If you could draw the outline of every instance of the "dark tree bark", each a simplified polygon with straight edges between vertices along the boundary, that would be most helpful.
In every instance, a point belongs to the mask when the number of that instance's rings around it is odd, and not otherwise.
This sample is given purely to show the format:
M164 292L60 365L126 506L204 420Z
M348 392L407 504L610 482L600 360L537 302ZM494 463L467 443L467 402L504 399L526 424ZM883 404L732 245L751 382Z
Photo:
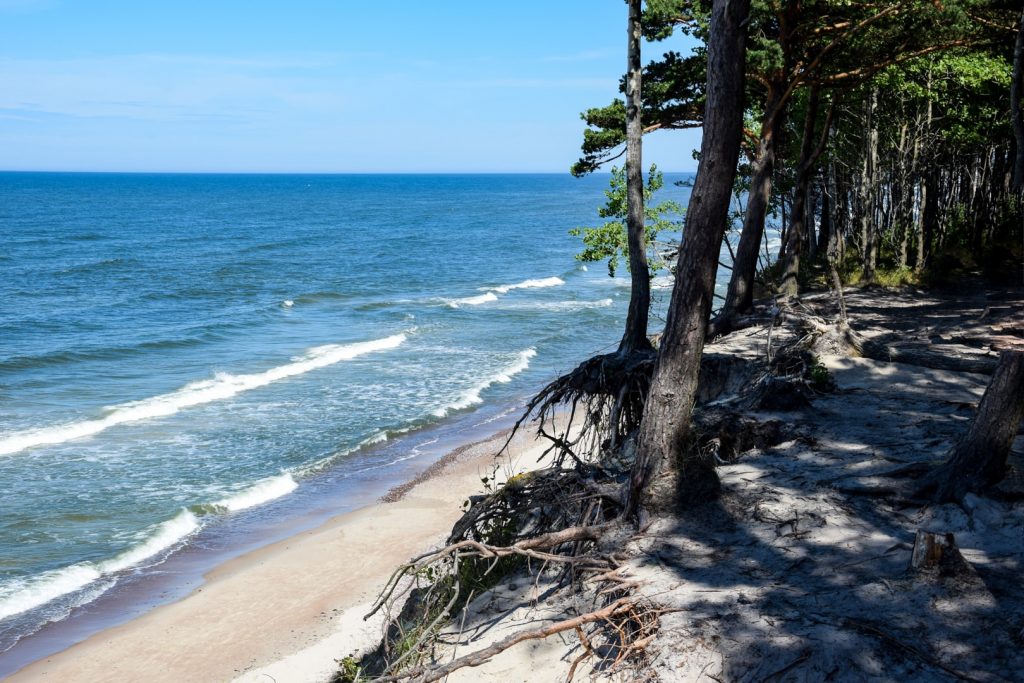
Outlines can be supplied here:
M643 203L641 93L641 0L629 0L628 39L627 106L627 152L626 171L627 193L627 239L631 278L631 294L625 329L619 348L620 352L627 353L633 350L651 348L647 336L650 301L650 276L646 253L646 242L644 208Z
M939 172L932 167L927 173L921 189L923 206L921 213L921 243L918 250L919 258L917 266L918 270L923 270L931 257L939 211Z
M879 134L876 120L877 90L871 89L867 105L867 129L864 165L862 170L860 211L862 251L864 279L866 283L873 283L877 264L879 228L875 219L875 204L878 181L877 175Z
M1024 350L1005 350L1002 355L967 433L956 445L948 461L928 477L936 488L935 500L939 502L961 502L967 493L979 492L1000 482L1005 475L1008 454L1024 416Z
M752 305L754 284L765 223L771 195L776 153L776 142L783 120L783 106L779 103L783 84L773 84L769 89L764 121L753 170L744 219L722 315L723 319L750 309Z
M920 186L917 229L917 251L915 267L919 272L924 270L931 255L931 246L934 224L937 219L937 187L936 172L934 168L929 168ZM918 132L919 140L924 136L930 136L933 113L932 100L928 99L925 109L924 117L923 134ZM930 90L931 84L931 74L929 70L927 83ZM924 165L928 166L927 155ZM929 139L925 138L926 147Z
M1012 78L1010 93L1011 115L1016 148L1016 152L1013 175L1013 189L1019 193L1024 187L1024 112L1021 107L1021 90L1024 86L1024 31L1024 12L1022 12L1015 43Z
M831 259L831 251L830 247L833 233L832 208L830 202L829 188L827 181L823 181L820 186L821 204L821 216L817 239L817 253L824 254L826 259Z
M701 148L701 159L690 199L666 325L643 416L628 494L627 512L643 524L644 511L665 489L654 482L666 470L679 472L680 496L697 498L717 491L718 481L711 464L696 462L680 463L691 422L706 331L711 308L722 239L727 227L729 206L742 132L746 25L751 0L714 0L708 42L707 101Z
M787 233L786 256L780 293L785 296L795 296L799 293L798 278L801 255L805 247L807 212L806 205L815 163L824 149L831 123L832 108L826 118L819 145L815 146L815 134L819 104L820 88L816 85L812 85L809 94L793 201L792 222Z

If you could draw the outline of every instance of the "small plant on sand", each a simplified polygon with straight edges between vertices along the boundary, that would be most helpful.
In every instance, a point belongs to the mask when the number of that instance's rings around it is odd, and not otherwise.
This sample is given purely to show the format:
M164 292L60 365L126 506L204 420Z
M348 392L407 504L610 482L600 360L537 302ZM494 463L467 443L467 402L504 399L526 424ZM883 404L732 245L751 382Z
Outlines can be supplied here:
M813 389L820 391L831 391L834 387L834 381L832 376L827 367L817 359L809 368L807 380Z
M336 660L339 667L339 669L334 679L334 683L356 683L360 678L361 668L357 659L353 656L349 655L340 660Z

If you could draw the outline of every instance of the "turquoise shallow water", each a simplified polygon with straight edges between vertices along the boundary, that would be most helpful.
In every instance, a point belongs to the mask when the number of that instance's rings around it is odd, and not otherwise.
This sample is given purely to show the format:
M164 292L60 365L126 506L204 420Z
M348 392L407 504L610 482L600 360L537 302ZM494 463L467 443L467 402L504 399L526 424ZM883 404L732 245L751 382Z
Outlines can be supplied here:
M265 176L2 173L0 179L0 437L0 652L50 621L64 618L141 570L158 565L208 531L275 502L315 490L322 478L373 467L383 477L420 453L413 447L385 448L402 437L492 406L509 405L583 358L617 343L628 297L627 281L610 279L599 263L585 270L573 257L580 244L567 230L594 222L608 176L506 175ZM685 204L687 189L670 186L664 193ZM339 486L366 487L366 475Z

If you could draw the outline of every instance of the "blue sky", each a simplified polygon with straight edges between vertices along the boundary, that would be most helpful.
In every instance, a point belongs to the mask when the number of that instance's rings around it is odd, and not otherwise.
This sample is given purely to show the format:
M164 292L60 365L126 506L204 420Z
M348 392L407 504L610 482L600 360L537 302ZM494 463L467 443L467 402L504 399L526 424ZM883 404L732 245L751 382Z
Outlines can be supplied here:
M291 172L564 172L578 156L584 108L610 102L625 64L625 3L621 0L521 0L516 2L300 0L284 2L61 0L0 0L0 170L31 170ZM693 171L692 149L699 145L699 131L656 133L646 138L645 164L653 161L666 171ZM645 59L685 45L673 41L646 47Z

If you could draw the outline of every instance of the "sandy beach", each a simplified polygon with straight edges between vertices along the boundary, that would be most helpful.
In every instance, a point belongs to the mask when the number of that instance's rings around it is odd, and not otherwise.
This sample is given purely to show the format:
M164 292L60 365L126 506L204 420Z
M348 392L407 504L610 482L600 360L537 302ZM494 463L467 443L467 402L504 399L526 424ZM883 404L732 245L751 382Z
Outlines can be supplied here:
M442 541L459 515L462 501L482 487L481 478L497 473L499 478L536 466L544 447L527 434L518 434L504 455L495 457L508 435L503 431L483 441L454 450L414 480L394 490L379 503L337 517L319 527L229 561L206 576L206 583L182 600L158 608L126 624L99 633L62 652L29 665L11 677L10 681L220 681L241 680L314 681L329 678L337 660L379 637L380 622L362 620L377 591L398 564Z

